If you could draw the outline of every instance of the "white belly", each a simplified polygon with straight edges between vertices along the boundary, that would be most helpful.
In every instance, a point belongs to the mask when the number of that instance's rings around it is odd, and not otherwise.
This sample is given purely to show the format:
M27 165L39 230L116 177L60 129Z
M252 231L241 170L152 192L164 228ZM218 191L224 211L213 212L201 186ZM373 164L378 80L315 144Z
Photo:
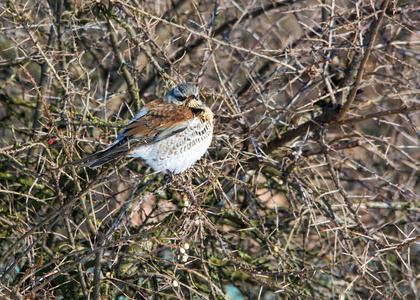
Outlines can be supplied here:
M202 157L210 145L212 138L212 126L208 123L204 123L195 118L185 130L156 143L149 145L143 145L131 151L128 155L130 157L139 157L145 160L147 164L157 171L164 171L168 170L177 174L182 172L189 168L198 160Z

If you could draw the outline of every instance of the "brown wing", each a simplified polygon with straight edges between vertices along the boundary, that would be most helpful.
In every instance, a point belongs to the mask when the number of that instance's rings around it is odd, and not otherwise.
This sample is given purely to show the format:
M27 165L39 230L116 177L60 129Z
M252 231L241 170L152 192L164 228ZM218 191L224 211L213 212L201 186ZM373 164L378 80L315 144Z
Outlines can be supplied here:
M138 139L141 143L154 143L166 138L178 132L185 130L190 122L194 117L194 115L190 109L184 106L173 105L169 105L161 99L148 103L142 110L147 109L147 112L143 116L133 119L122 132L123 137Z
M146 104L135 117L124 129L122 133L117 137L116 141L107 148L99 152L93 154L85 158L76 161L71 164L85 163L81 167L87 166L92 167L97 167L115 158L126 155L129 151L143 144L151 144L160 141L186 129L194 116L191 110L187 107L175 105L169 105L161 99Z

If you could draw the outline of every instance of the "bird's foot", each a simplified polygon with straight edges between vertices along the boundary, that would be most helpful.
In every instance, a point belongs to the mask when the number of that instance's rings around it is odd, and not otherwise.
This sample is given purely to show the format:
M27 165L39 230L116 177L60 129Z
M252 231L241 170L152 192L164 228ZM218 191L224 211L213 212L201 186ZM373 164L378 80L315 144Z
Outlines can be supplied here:
M171 171L170 170L166 170L166 172L164 176L165 181L166 181L162 189L166 189L167 187L173 183L174 183L174 180L177 179L177 175Z

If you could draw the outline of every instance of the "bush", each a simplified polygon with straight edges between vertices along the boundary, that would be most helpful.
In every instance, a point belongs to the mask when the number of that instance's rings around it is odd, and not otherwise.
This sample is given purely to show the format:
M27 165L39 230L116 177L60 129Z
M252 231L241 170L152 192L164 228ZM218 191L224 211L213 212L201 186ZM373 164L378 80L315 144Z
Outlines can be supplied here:
M370 299L419 299L419 127L419 1L223 1L8 1L0 2L0 121L0 222L2 239L0 250L1 297L5 298L122 299L315 299L323 298ZM213 142L205 157L183 175L172 178L153 172L142 160L124 158L94 170L65 164L105 148L144 104L163 95L180 82L193 82L201 85L201 96L216 115Z

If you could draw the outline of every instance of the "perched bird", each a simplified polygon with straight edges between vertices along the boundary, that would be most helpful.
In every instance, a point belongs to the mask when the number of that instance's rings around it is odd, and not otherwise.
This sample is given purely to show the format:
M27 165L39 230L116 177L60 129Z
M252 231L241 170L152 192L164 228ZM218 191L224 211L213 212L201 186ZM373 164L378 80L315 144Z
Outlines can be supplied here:
M199 98L199 89L196 85L185 83L177 86L164 97L148 103L140 110L117 138L108 148L76 161L70 164L76 164L85 163L81 166L97 167L113 159L123 156L142 158L152 168L157 171L168 171L176 174L181 173L192 166L206 151L211 144L213 129L213 113Z

